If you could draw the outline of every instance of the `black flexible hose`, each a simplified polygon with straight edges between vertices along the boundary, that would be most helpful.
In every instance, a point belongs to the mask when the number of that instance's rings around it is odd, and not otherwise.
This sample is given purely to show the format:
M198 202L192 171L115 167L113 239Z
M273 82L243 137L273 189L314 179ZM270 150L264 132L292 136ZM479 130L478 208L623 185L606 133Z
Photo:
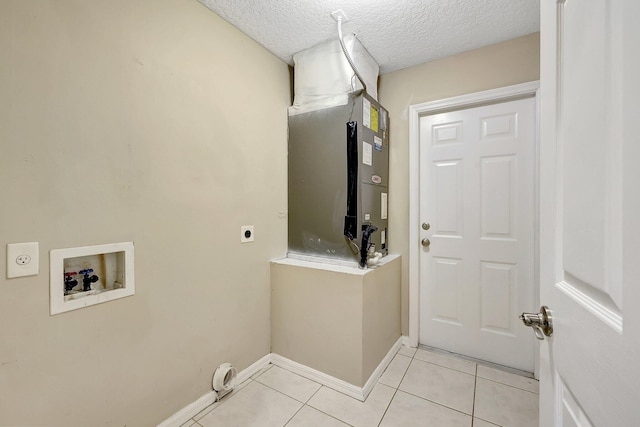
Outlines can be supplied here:
M370 238L372 233L378 230L377 226L371 225L367 225L363 232L362 239L362 244L360 250L360 255L361 257L359 265L362 269L366 268L367 262L368 252L370 245Z

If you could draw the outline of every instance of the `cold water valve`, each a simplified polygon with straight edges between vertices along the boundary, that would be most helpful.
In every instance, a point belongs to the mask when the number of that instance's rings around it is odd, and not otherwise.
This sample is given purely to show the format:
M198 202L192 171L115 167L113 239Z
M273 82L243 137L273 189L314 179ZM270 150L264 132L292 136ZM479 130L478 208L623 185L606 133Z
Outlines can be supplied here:
M97 275L93 275L89 276L89 274L93 273L95 271L92 269L85 269L78 272L83 275L83 291L90 291L91 289L91 283L96 283L99 279Z

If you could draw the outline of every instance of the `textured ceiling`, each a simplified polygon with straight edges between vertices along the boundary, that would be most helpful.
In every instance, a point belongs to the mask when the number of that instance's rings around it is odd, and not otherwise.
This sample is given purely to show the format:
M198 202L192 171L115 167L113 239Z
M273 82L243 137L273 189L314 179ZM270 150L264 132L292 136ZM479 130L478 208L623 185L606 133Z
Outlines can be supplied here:
M269 50L284 61L292 65L292 55L337 35L336 24L330 13L341 8L350 20L343 25L343 34L354 33L378 63L382 74L539 31L539 10L540 0L198 0L203 4Z

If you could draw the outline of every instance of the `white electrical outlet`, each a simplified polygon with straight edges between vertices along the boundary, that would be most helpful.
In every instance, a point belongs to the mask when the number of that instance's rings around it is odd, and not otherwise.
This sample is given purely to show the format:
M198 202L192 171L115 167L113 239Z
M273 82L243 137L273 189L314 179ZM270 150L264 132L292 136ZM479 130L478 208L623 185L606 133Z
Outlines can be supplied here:
M255 241L254 240L254 226L241 226L241 243L246 243Z
M27 242L29 243L7 244L7 278L11 278L36 275L39 274L39 242Z

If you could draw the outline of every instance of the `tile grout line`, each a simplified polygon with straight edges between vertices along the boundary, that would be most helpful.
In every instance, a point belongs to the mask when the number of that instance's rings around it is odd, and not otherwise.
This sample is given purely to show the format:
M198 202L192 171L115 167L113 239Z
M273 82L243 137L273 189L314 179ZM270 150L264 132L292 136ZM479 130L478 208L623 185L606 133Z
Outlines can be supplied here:
M260 382L256 380L256 381L268 388L280 393L302 404L302 405L291 417L283 426L284 427L291 422L294 417L306 406L324 414L345 424L350 426L352 425L347 423L343 420L339 419L316 408L312 406L307 404L324 386L324 385L317 383L320 387L315 391L312 394L304 403L270 386Z
M298 413L306 404L306 403L299 400L290 396L285 393L257 380L262 374L251 381L253 381L284 396L297 402L302 404L300 408L283 424L283 427L287 425ZM311 395L307 401L311 399L320 389L323 386L317 383L315 383L321 386ZM246 386L242 388L244 389L246 387Z
M413 362L414 358L412 357L403 374L402 377L399 382L397 388L396 386L396 390L399 390L399 388L407 373L409 368ZM395 398L395 394L394 392L394 396Z
M285 426L290 423L301 410L305 405L304 403L283 425L283 427L287 427Z
M388 411L389 408L399 389L399 387L407 372L409 367L413 361L413 356L409 357L401 354L399 349L394 356L394 360L397 355L409 358L410 360L397 386L392 388L394 388L394 392L381 417L377 425L379 427ZM388 386L387 384L381 383L379 378L377 383L382 384ZM385 370L389 368L390 363ZM415 356L415 351L414 354ZM383 374L384 376L384 371Z
M281 394L286 397L295 401L296 402L300 403L304 406L306 403L299 400L269 385L268 385L256 380L253 380L256 382L265 387L277 392L277 393ZM317 383L315 383L321 386L320 388L323 386ZM316 391L312 396L316 393L317 393L317 389ZM306 400L308 401L310 398Z
M344 424L348 426L353 427L352 424L350 424L345 421L325 412L317 408L312 406L305 403L304 406L308 406L308 407L313 409L334 419L339 421ZM307 402L310 401L313 396L319 392L321 388L325 387L330 390L335 391L329 387L322 385L321 386L313 395L311 396ZM349 397L351 396L346 396Z
M471 376L476 376L476 374L463 371L453 368L435 363L427 361L420 359L414 359L420 362L435 366L459 373ZM477 366L475 369L477 370Z
M476 363L475 371L474 384L474 391L472 405L471 422L472 420L471 427L473 427L474 423L475 413L475 407L477 390L477 386L478 374L477 376L478 368L478 364Z
M396 389L396 392L392 398L396 396L397 391L402 391L402 392L412 396L423 400L459 413L465 415L469 416L470 414L451 407L447 406L435 401L411 393L404 390L400 390L399 387L407 373L409 368L411 364L415 360L448 369L461 373L469 375L473 375L466 372L456 370L448 367L425 361L415 357L419 349L418 347L411 358L412 359L404 373L399 385ZM474 381L474 401L475 399L475 379ZM472 415L471 413L472 422L473 424L473 406L472 408ZM477 373L477 362L475 369ZM386 416L386 410L385 413Z
M322 384L316 383L321 387L318 387L316 391L314 391L311 395L302 405L291 417L283 426L284 427L292 421L295 417L307 404L315 394L317 394L319 390L323 387ZM313 380L308 380L311 381ZM298 399L293 399L296 400Z
M262 376L262 374L255 378L253 381L260 383L260 384L296 401L302 403L304 407L312 397L319 392L323 385L315 381L302 376L291 371L287 369L278 367L283 370L315 384L319 386L311 395L311 396L304 401L299 400L273 387L258 380L258 378ZM267 369L263 374L266 373Z
M396 395L399 390L399 387L402 382L408 371L409 367L413 361L413 356L412 356L399 382L397 387L394 387L394 392L381 417L377 425L380 426L380 425L384 419L392 402ZM395 356L399 355L399 349L394 356L395 359ZM380 383L380 379L378 379L378 384L382 384L385 385L387 384ZM400 355L406 357L408 356ZM390 366L387 366L387 370L388 368ZM415 356L415 351L414 354Z
M386 407L384 412L383 413L381 418L377 425L379 427L387 413L390 406L398 391L398 389L396 388L392 396L392 397Z
M459 413L468 416L473 416L470 414L460 410L443 404L426 398L409 392L404 390L398 390L409 395L417 398L434 404L442 407Z
M308 402L322 389L323 385L318 383L320 386L304 403L304 405L307 405Z
M499 381L479 376L476 377L478 378L495 383L513 388L530 393L537 395L539 395L539 393L525 389L521 387L516 386Z
M447 366L443 364L417 358L415 359L417 360L434 365L452 370L470 375L477 375L477 369L478 363L472 360L468 360L452 355L422 349L424 351L443 356L447 357L453 360L470 363L474 364L474 373L470 373L460 369L451 367L452 366ZM418 350L421 350L419 347Z
M393 361L393 358L392 360L378 380L377 383L385 385L389 387L396 388L394 389L399 390L400 385L404 379L408 371L409 367L413 361L413 358L408 356L400 355L400 356L409 358L410 360L405 369L397 386L392 386L384 383L380 381L382 377ZM399 355L397 352L394 358Z
M486 423L490 424L492 426L498 427L502 427L502 426L491 421L489 421L485 419L477 417L473 417L476 418L478 418L477 419L485 422Z
M420 359L415 359L422 362L427 363L444 368L469 375L476 375L465 371L440 364Z

